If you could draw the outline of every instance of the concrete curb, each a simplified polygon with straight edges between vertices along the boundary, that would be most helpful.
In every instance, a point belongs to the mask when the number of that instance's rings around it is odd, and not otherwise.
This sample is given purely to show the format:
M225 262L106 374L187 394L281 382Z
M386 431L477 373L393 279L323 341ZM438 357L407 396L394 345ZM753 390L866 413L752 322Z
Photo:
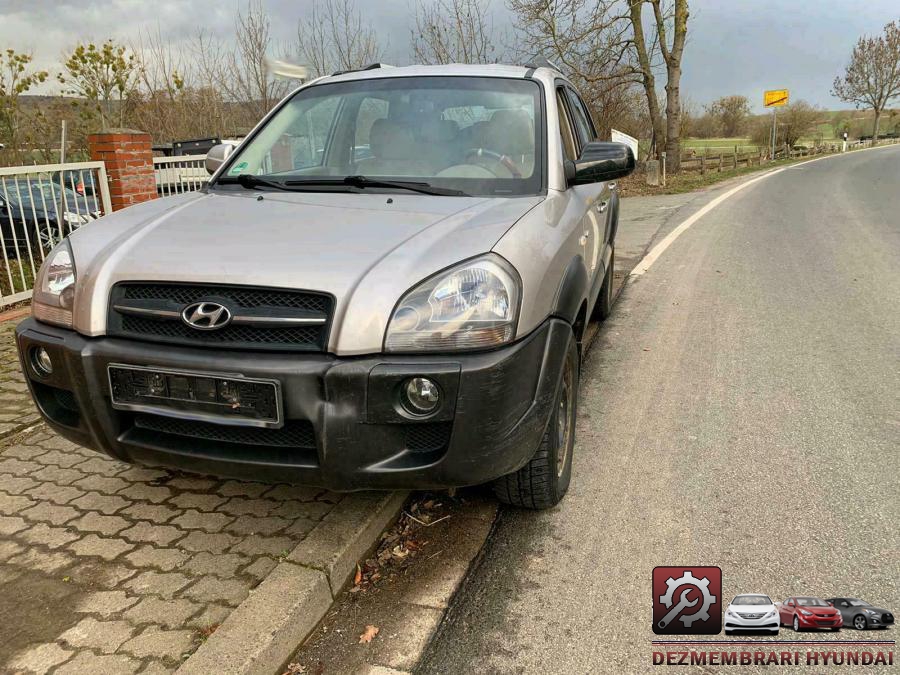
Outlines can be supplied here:
M274 570L261 582L212 635L177 671L183 675L232 674L251 674L270 675L280 670L290 656L315 628L355 569L356 562L376 544L381 533L398 515L408 492L347 495Z

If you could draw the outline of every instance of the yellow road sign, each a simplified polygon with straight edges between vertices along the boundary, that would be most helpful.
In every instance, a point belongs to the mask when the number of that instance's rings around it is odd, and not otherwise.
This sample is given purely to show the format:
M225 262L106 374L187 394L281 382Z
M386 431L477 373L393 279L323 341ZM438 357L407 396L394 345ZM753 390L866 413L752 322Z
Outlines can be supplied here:
M781 89L777 90L769 90L764 92L764 107L783 106L788 103L789 93L787 89Z

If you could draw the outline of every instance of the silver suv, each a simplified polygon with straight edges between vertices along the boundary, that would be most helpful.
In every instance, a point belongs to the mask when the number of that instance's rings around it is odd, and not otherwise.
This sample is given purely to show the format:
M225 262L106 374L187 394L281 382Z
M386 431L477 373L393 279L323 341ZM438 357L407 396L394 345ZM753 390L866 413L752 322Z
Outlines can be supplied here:
M206 161L216 170L205 190L137 205L80 228L50 254L36 281L32 317L17 328L18 349L33 397L47 422L63 436L125 461L247 479L319 485L338 490L451 487L493 482L501 501L532 508L551 507L563 497L571 478L581 338L588 320L609 314L618 205L614 180L632 171L635 158L624 145L597 142L591 115L573 86L551 67L457 66L374 68L314 80L285 98L237 148L217 146Z

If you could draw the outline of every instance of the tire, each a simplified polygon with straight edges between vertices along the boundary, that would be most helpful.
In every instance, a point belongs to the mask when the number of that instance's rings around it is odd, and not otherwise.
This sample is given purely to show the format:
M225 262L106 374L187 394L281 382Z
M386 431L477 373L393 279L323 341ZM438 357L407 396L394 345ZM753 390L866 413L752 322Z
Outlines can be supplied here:
M731 630L726 629L724 632L724 633L726 636L733 635L733 631Z
M792 624L794 632L801 632L801 630L798 617L795 615L793 619L793 624Z
M866 618L862 615L856 615L853 620L853 625L855 629L860 630L864 630L868 627Z
M831 627L831 631L834 632L839 632L841 629L841 627Z
M778 636L780 631L778 630L780 629L777 629L770 631L771 635L776 636Z
M577 407L577 399L580 370L578 351L573 335L569 342L563 373L547 428L535 453L525 466L515 472L502 476L494 481L493 487L496 498L503 503L517 507L539 510L551 508L560 502L569 487L571 477Z
M598 297L591 315L591 319L597 321L602 321L609 317L612 310L613 300L612 289L613 291L614 277L615 250L613 246L611 250L610 260L605 274L603 283Z

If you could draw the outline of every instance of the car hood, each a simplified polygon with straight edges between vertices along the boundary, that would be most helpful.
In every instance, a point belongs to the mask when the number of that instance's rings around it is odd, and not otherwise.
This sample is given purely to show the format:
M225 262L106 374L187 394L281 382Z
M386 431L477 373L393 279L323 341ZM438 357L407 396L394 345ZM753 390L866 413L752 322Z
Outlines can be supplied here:
M747 613L758 613L765 614L777 608L774 604L768 605L736 605L732 604L727 608L734 612Z
M75 329L88 336L105 333L109 290L120 281L168 281L249 285L324 291L336 297L335 317L330 342L331 351L348 354L378 352L392 308L407 290L438 271L457 262L487 252L514 222L541 201L541 197L503 198L452 197L374 193L285 193L214 190L147 202L90 223L70 236L78 277L75 302ZM341 333L352 321L353 331Z
M804 610L812 612L814 615L825 616L830 616L837 612L837 608L833 607L826 607L804 606L798 606L797 609L800 610Z

